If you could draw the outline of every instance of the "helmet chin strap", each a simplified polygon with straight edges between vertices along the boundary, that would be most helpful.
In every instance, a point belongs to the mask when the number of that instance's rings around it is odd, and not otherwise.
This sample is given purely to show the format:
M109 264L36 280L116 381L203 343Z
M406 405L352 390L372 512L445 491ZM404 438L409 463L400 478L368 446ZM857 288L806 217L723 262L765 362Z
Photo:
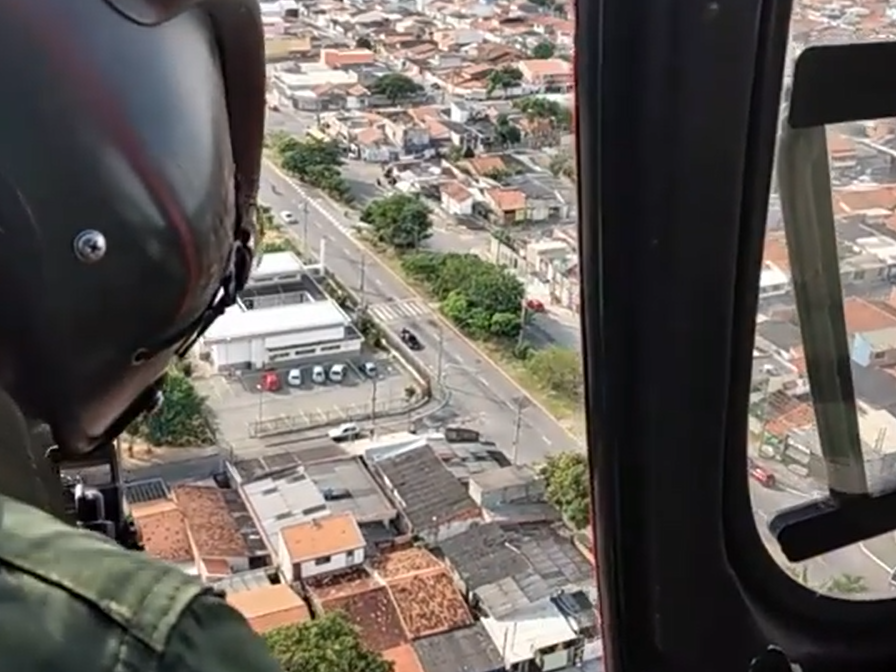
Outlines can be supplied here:
M0 494L39 508L59 518L64 518L65 512L63 496L58 474L47 455L53 444L51 435L44 424L26 420L18 406L4 390L0 389Z

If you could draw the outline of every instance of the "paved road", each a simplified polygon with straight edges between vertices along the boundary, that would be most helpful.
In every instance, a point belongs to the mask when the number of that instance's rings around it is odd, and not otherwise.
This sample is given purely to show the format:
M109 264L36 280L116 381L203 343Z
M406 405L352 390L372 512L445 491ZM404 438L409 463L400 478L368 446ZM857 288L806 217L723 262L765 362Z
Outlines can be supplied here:
M835 576L846 574L863 576L869 589L869 595L857 595L853 597L868 597L872 593L890 592L889 585L889 573L884 566L889 562L874 555L880 545L874 546L871 542L863 545L856 544L834 552L823 555L806 563L810 582L817 585ZM797 491L765 488L751 481L751 495L757 523L761 535L769 546L776 547L776 543L767 530L768 519L781 509L796 505L806 501L809 495L801 494ZM890 542L891 548L896 552L896 544Z
M510 454L514 438L520 390L497 369L484 359L463 339L447 328L442 329L435 312L424 305L374 257L360 248L351 237L353 224L343 211L323 199L310 195L307 224L303 222L304 193L301 188L267 166L264 171L260 198L271 205L275 212L290 210L299 216L293 230L300 239L306 239L312 250L318 251L323 240L325 244L325 264L348 285L363 292L373 311L411 304L418 306L416 313L396 314L388 326L396 330L406 326L416 332L424 346L420 358L436 376L441 363L443 385L452 391L451 409L442 415L445 422L460 423L479 430ZM519 460L523 462L539 461L551 453L575 448L576 444L551 416L531 404L520 412Z

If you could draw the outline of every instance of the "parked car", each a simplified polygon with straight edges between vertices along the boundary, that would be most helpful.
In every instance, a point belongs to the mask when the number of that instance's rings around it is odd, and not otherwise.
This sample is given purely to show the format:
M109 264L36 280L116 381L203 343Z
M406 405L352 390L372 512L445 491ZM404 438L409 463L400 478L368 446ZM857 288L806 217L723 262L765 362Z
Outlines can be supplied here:
M295 215L289 211L284 211L279 214L281 218L284 223L288 224L295 223L296 219Z
M302 376L301 369L295 368L289 370L286 377L287 383L290 387L300 387L303 381Z
M367 377L372 379L377 377L378 371L376 363L371 361L362 363L362 370Z
M264 392L275 392L281 389L282 383L276 371L268 371L263 373L261 378L257 386L257 390Z
M360 437L362 433L357 424L353 423L345 423L335 428L328 431L328 437L335 441L353 440Z
M407 328L402 328L399 333L401 341L412 350L422 350L422 345L416 335Z
M327 381L326 371L322 365L315 365L312 369L312 381L316 384L323 384Z
M542 301L532 298L528 298L525 303L526 310L535 313L545 313L545 307Z
M329 374L329 378L331 382L338 383L344 380L346 374L347 368L345 364L334 364L330 369Z

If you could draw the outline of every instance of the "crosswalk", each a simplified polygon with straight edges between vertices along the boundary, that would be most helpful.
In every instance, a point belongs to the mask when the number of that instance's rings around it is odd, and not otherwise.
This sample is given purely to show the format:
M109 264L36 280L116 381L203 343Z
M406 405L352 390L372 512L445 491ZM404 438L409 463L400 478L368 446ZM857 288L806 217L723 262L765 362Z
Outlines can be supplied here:
M418 317L431 314L432 310L428 305L421 301L416 299L406 299L402 300L369 305L368 312L375 320L382 322L395 322L404 319Z

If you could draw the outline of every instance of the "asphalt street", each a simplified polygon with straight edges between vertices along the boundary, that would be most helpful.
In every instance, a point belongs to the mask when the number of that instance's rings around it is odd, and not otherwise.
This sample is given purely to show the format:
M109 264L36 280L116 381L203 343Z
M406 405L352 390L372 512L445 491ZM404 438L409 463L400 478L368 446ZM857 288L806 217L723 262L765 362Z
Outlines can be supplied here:
M522 462L537 462L552 453L575 448L577 444L550 415L526 401L521 391L505 375L486 360L465 340L443 325L435 312L427 306L420 306L420 300L380 262L360 246L353 237L353 222L348 214L328 200L313 194L267 165L264 169L260 198L278 213L285 210L295 213L298 220L293 226L294 232L316 255L324 242L324 263L347 285L362 292L374 313L380 305L417 304L418 314L397 315L389 326L396 330L406 327L415 331L424 346L418 357L437 376L441 367L443 385L451 391L451 406L443 419L449 423L460 423L480 431L510 454L514 443L519 404L523 406L519 416L518 459ZM306 192L309 196L307 224L303 212Z
M870 594L853 596L860 598L883 593L891 593L888 568L894 560L878 557L876 546L871 543L855 544L840 550L816 558L806 563L810 584L820 584L837 575L850 574L864 577ZM751 497L760 533L767 545L776 547L776 543L767 530L768 520L779 510L800 504L817 493L801 493L797 490L785 489L771 489L751 481ZM772 553L780 559L780 554ZM896 551L896 543L892 546Z

